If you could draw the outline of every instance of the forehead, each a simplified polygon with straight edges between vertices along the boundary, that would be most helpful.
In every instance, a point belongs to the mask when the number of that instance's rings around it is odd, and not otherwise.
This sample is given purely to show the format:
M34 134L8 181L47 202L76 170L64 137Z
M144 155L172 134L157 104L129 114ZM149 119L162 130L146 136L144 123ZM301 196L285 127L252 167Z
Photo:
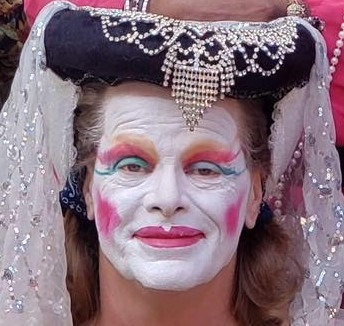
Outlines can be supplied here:
M228 142L237 136L240 114L241 102L231 99L219 100L204 114L204 118L200 121L194 132L190 132L175 101L171 96L171 90L162 87L146 83L132 82L128 82L115 87L110 87L105 94L103 104L103 108L105 117L104 121L104 132L107 137L115 138L122 134L134 133L140 135L148 135L153 138L168 137L176 137L181 136L186 141L195 139L211 137L215 140Z

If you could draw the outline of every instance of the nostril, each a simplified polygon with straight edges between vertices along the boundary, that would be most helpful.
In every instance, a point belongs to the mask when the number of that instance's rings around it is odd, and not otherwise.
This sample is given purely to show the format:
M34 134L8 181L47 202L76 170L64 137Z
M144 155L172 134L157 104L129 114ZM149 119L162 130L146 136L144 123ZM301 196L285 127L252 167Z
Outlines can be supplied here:
M169 217L178 212L182 211L184 208L181 206L179 206L175 209L167 209L169 208L164 209L158 206L154 206L152 207L151 208L151 212L159 212L163 214L165 216Z

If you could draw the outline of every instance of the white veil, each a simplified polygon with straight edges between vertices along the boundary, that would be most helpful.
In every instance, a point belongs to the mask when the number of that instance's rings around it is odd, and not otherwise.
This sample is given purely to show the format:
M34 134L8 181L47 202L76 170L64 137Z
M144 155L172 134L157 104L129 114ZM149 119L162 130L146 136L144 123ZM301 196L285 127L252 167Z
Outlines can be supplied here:
M301 224L306 243L309 248L304 248L305 252L309 254L305 280L301 293L296 299L292 308L293 325L327 325L332 324L340 306L343 283L344 264L343 241L343 220L344 216L343 197L341 187L341 176L338 153L335 148L335 134L329 94L329 74L325 43L322 36L317 30L309 28L316 42L316 60L311 72L309 83L302 88L295 88L280 101L276 105L273 115L274 122L271 135L272 163L272 174L267 183L267 201L272 198L276 203L277 214L282 222L286 219L290 218ZM299 195L304 198L295 199ZM285 209L281 211L281 203ZM309 25L304 21L304 25Z
M58 195L63 186L73 162L73 133L72 129L73 113L77 100L77 89L72 83L63 81L45 67L44 29L51 16L67 5L55 3L48 6L39 16L23 49L19 67L14 79L10 95L2 110L0 120L0 230L0 325L71 325L70 302L65 280L66 268L63 221Z

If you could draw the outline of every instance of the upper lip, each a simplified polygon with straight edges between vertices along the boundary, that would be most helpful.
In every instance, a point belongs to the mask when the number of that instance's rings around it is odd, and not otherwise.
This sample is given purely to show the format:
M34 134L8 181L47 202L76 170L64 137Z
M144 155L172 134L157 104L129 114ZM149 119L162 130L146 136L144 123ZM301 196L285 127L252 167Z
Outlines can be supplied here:
M149 227L144 227L135 232L134 236L137 236L143 238L169 239L184 238L190 237L201 236L205 237L203 232L197 229L191 228L192 227L180 226L173 226L167 231L161 226L147 226Z

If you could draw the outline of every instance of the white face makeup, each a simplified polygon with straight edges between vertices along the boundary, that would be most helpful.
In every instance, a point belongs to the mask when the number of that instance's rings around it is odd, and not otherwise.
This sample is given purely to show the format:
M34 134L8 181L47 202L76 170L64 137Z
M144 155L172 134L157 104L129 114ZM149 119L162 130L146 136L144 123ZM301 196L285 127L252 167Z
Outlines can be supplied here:
M227 107L238 105L236 101L218 103L209 110L194 132L189 131L169 91L160 87L138 83L121 85L108 91L104 102L105 118L105 127L97 157L91 189L100 244L102 251L112 264L125 278L136 280L146 287L161 290L185 290L210 281L230 262L236 251L241 231L245 221L251 188L251 179L240 144L236 123L231 114L221 106L227 103Z

